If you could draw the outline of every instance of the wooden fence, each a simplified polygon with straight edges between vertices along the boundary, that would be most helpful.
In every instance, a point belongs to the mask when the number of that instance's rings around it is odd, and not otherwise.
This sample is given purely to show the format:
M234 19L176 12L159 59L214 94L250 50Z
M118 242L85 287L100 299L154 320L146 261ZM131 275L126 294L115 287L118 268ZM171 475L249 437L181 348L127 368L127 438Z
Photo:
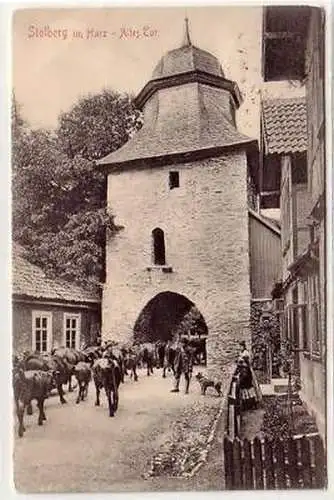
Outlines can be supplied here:
M239 394L239 380L237 375L234 375L231 382L230 389L228 393L227 408L227 418L226 427L228 436L232 439L239 436L241 423L241 404Z
M279 439L272 441L267 439L261 440L257 437L253 441L245 440L241 441L237 436L233 439L227 435L224 440L224 457L226 489L252 490L277 489L326 488L326 462L324 448L321 437L317 433L304 436L297 436L285 440Z

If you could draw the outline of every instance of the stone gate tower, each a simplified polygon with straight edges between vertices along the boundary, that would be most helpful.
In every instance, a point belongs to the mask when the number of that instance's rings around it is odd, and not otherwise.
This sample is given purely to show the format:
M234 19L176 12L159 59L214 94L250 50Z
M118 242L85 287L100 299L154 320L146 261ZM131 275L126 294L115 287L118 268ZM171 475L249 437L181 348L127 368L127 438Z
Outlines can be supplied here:
M181 47L166 53L158 63L151 78L136 98L136 105L143 111L144 125L125 145L98 163L108 171L108 203L116 217L116 223L124 227L111 242L107 242L106 261L107 276L103 295L102 316L102 338L124 341L132 337L135 323L146 304L160 293L170 292L186 298L198 308L205 320L208 330L208 367L215 370L229 358L235 359L238 339L249 339L250 294L247 191L248 157L256 142L241 134L236 128L235 114L242 101L237 84L225 78L220 62L211 54L192 45L186 20L185 38ZM176 312L176 306L171 306L167 313L171 319Z

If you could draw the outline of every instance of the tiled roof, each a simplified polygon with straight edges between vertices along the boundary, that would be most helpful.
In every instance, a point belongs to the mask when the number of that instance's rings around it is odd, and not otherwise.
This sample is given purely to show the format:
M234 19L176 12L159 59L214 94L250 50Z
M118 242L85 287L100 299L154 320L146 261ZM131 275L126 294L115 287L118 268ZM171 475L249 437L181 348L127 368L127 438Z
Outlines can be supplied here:
M32 264L25 259L26 250L14 242L12 250L12 277L13 283L12 294L38 299L53 300L76 303L98 303L100 300L97 294L89 292L76 285L60 279L52 279L48 278L42 269L37 266Z
M263 128L264 150L264 154L279 154L300 153L307 150L307 130L306 103L304 98L284 99L264 100L262 103L262 118Z

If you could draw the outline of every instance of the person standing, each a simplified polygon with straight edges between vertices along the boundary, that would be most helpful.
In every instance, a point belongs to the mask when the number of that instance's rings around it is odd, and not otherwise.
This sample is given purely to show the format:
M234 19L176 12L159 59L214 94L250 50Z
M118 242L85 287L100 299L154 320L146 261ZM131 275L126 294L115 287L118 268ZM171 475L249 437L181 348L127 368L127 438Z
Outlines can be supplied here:
M175 385L171 392L178 393L181 376L183 373L185 380L186 385L185 388L185 394L189 394L190 379L191 379L193 364L192 353L190 348L189 343L187 338L183 338L180 342L176 349L174 364L175 378Z
M246 347L246 342L244 341L240 341L239 344L241 348L240 358L246 358L250 359L250 354Z
M262 393L252 366L250 353L247 349L245 341L242 341L238 343L241 347L242 351L239 356L237 370L240 375L240 388L246 390L241 393L241 398L247 400L249 397L249 404L246 403L245 406L248 407L256 406L262 402Z

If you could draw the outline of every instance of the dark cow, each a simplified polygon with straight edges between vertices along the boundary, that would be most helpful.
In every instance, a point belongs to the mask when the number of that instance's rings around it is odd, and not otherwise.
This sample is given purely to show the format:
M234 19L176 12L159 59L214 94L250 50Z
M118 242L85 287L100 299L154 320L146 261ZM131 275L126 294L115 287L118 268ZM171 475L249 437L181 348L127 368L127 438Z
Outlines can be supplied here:
M189 341L189 347L192 348L194 355L194 362L197 364L202 364L202 362L205 366L207 363L206 342L206 338L191 338Z
M18 433L19 437L22 437L25 431L24 420L24 412L26 407L31 404L32 399L36 399L39 411L38 425L43 425L43 421L47 419L44 410L44 402L48 395L52 376L50 372L38 370L29 370L25 371L20 367L13 375L13 382L14 396L19 426Z
M163 368L164 364L165 353L166 347L166 342L159 340L155 345L155 355L157 363L157 368Z
M121 371L116 359L104 357L94 362L93 369L93 375L96 391L96 400L95 405L100 407L100 392L102 388L104 388L108 402L109 410L109 416L113 417L118 407L119 396L118 391L121 380Z
M61 404L66 404L62 385L68 383L70 374L72 373L73 367L69 365L66 359L55 355L35 353L26 357L22 366L24 370L35 370L48 371L52 373L52 378L54 385L57 389ZM28 407L28 414L32 413L31 407Z
M125 348L121 348L117 343L113 342L108 344L107 344L104 349L103 357L112 358L116 360L119 366L121 373L121 382L124 383L124 376L126 372L125 361L125 356L126 350Z
M72 369L69 375L68 386L68 392L72 392L74 388L72 386L72 375L74 375L74 368L77 363L81 361L85 362L87 359L84 353L73 348L63 347L58 347L60 348L53 349L51 353L54 355L58 356L63 359L65 359L68 364Z
M145 366L146 364L147 372L147 376L150 376L150 374L153 374L153 368L155 364L155 348L154 344L148 343L146 343L141 346L139 354L139 361Z
M85 358L85 361L91 364L91 367L97 359L101 358L103 354L103 350L102 347L98 346L92 346L85 348L82 352Z
M80 361L74 368L74 373L78 383L78 394L76 402L77 404L81 401L84 401L84 398L87 397L89 383L91 379L91 369L90 365L86 362Z
M133 349L129 348L123 348L122 351L123 351L124 367L124 374L128 376L128 372L130 372L130 378L134 377L134 381L138 381L138 376L136 371L138 362L138 356L134 351Z
M174 362L175 361L176 349L175 345L172 342L168 341L165 350L165 354L163 368L162 377L165 378L166 376L166 371L168 368L169 372L171 369L173 373L173 375L175 375Z

